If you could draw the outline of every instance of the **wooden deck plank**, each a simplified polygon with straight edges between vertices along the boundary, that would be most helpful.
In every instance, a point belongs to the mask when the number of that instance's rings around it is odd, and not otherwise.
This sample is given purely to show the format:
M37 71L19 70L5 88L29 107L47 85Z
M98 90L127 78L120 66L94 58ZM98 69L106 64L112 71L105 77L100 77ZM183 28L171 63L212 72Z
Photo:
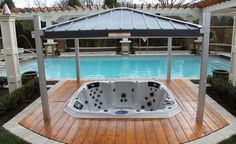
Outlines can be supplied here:
M50 132L44 130L45 129L41 130L43 132L39 132L41 133L48 136L49 137L56 137L57 135L60 131L60 130L64 125L69 117L69 115L67 114L63 114L62 113L61 118L59 118L57 122L54 123L56 124L53 123L52 127L50 131ZM44 133L43 131L44 131L46 132Z
M52 97L49 98L49 101L55 101L62 102L66 102L71 96L75 91L77 88L77 83L75 82L70 81L66 81L64 85L63 85L59 87L63 87L59 89L62 91L57 91L52 94ZM67 90L70 89L69 91Z
M43 129L44 124L43 115L42 113L34 119L30 124L28 127L35 131L39 131L39 133L41 129ZM58 104L53 105L55 106L49 107L50 111L50 115L51 119L53 119L55 114L56 114L57 110L58 112L59 110L63 104L64 103L56 103Z
M159 143L168 144L168 141L166 136L164 130L160 121L160 118L158 121L157 119L152 121L153 123L153 125L155 130L156 138L157 138L156 142L159 144Z
M72 143L75 137L77 132L82 124L84 120L82 119L76 119L72 125L71 129L70 129L64 138L63 142L64 141L66 143Z
M146 144L147 142L146 135L144 127L143 120L135 120L135 131L137 139L137 142L135 143L140 144Z
M135 128L134 121L132 120L126 120L126 144L135 144L136 143L136 139L140 139L136 137L135 132Z
M180 143L184 143L188 141L188 139L184 132L184 128L183 130L180 125L178 119L177 121L176 117L173 117L169 119L171 125L173 130L174 130L175 133L179 142Z
M75 118L71 117L70 115L69 117L66 121L62 128L60 129L58 133L54 138L55 139L57 139L59 141L63 141L67 133L68 133L72 126L75 120Z
M187 101L183 96L183 95L179 89L179 88L176 87L173 82L169 82L171 83L168 83L168 87L175 93L177 102L182 106L182 111L181 113L189 124L194 132L198 137L200 137L207 133L209 129L204 123L202 124L197 123L195 117L193 113L190 112L193 112L192 108ZM194 113L196 113L195 111Z
M92 122L88 119L85 119L77 132L76 136L75 136L73 141L72 144L79 144L83 143L86 136L91 123Z
M222 116L210 107L208 103L206 103L205 106L205 113L214 121L217 126L221 128L223 126L228 123ZM179 80L182 87L186 92L187 93L188 93L191 98L197 103L197 93L190 88L189 87L186 83L181 80Z
M168 119L162 119L160 120L166 136L169 144L178 144L179 143L177 138L174 132Z
M39 127L41 124L42 122L43 126L43 129L40 130L40 133L44 135L46 135L50 137L53 137L57 135L58 131L60 128L62 123L64 123L68 116L68 114L65 114L63 110L65 105L64 103L59 110L55 113L48 126L48 123L44 123L44 121L42 120L37 127ZM59 124L59 125L57 125L57 127L55 126L58 122ZM47 124L47 126L45 126L43 125Z
M197 104L193 102L193 101L186 92L182 90L183 91L178 91L182 95L176 96L178 97L182 100L181 101L185 106L189 112L192 116L192 118L193 118L195 122L196 120L196 115L197 107L196 109ZM205 115L205 118L203 123L201 124L196 123L198 124L196 125L199 125L200 129L203 128L203 132L206 134L208 134L213 130L206 124L205 119L206 119L211 122L211 123L210 127L211 125L213 128L217 126L213 124L215 123L209 119L207 115ZM180 81L173 81L174 86L178 89L182 89ZM200 133L202 133L201 131Z
M81 81L79 85L74 80L69 80L60 86L53 94L49 96L49 104L51 116L51 123L44 123L43 119L41 106L36 107L33 111L19 122L23 126L49 138L66 143L98 143L105 144L109 143L124 144L136 144L140 143L144 144L155 143L161 143L165 144L170 143L184 143L202 137L223 127L229 124L227 121L207 103L206 104L204 120L204 124L200 124L195 120L197 101L197 95L183 80L173 80L169 83L163 80L162 80L172 92L176 98L177 101L183 110L182 112L177 114L176 116L169 119L81 119L72 117L63 111L64 107L75 90L86 81Z
M125 144L126 138L125 124L125 120L119 119L117 122L116 132L115 141L116 144Z
M197 139L197 135L195 133L192 129L188 122L184 118L182 114L177 114L176 116L176 120L177 118L179 125L180 123L181 128L184 129L184 132L189 141L191 141Z
M105 138L106 136L106 143L109 144L115 143L115 137L116 133L117 121L116 119L111 119L110 121L109 119L107 131Z
M192 106L194 111L196 112L197 108L197 101L196 99L198 98L193 98L192 95L193 94L189 92L189 87L185 87L184 84L184 82L178 81L178 85L183 89L184 89L183 94L184 92L185 97L190 105ZM218 129L218 127L214 121L214 120L210 118L210 116L208 114L208 110L205 110L204 121L208 121L205 123L214 131ZM195 114L194 116L196 116Z
M28 126L33 119L37 117L41 112L42 114L42 108L39 104L37 107L26 116L18 123L23 124L26 126Z
M100 122L97 132L94 142L96 144L101 143L101 144L105 143L106 139L105 135L106 137L106 135L108 124L108 120L106 119L102 119L104 120L100 120Z
M153 124L151 120L143 120L145 130L147 143L150 144L155 144L156 142L157 137L156 139L156 137L155 130L153 126Z
M88 130L87 134L83 143L86 144L94 144L94 140L96 136L97 130L99 126L100 121L98 120L91 120L91 124Z

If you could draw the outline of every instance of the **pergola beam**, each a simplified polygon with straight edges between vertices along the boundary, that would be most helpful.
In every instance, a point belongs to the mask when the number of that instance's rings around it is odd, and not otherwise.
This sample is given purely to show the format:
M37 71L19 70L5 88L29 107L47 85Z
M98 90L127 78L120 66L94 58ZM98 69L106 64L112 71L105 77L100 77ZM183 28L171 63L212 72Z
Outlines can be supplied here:
M213 12L219 10L230 8L231 8L236 6L236 4L235 0L231 0L224 2L220 3L207 7L202 10L204 11Z

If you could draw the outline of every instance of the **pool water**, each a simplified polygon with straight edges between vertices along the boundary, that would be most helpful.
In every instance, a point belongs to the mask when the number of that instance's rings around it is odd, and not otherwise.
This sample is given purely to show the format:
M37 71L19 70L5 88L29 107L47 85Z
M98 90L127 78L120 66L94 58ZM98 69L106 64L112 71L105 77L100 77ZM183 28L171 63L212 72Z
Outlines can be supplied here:
M134 56L130 57L126 56L122 57L113 57L109 56L105 57L98 56L100 57L81 57L80 61L81 69L81 77L84 78L157 78L165 78L167 73L167 56ZM46 58L45 60L46 78L76 78L76 74L75 57L61 57L59 58ZM173 56L172 61L172 77L179 78L177 77L195 78L199 78L200 74L200 66L201 56ZM229 61L216 57L210 56L209 59L208 70L208 74L212 74L212 70L216 69L220 69L229 70ZM37 70L37 63L35 59L31 61L21 65L20 69L21 73L28 71ZM0 75L6 75L6 72L0 72Z

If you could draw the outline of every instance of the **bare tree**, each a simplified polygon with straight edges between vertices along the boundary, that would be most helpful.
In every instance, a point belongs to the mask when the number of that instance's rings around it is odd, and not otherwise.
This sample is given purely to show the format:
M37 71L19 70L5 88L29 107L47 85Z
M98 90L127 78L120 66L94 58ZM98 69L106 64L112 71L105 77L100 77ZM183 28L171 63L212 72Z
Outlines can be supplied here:
M58 0L60 1L56 1L53 5L54 6L58 6L63 7L68 5L68 0Z
M46 7L47 5L47 4L46 0L34 0L33 2L36 7Z
M197 1L199 0L158 0L158 1L161 5L165 5L165 6L169 5L180 4L185 4L186 3L191 4L196 2Z
M54 6L62 6L60 7L69 6L79 6L81 4L89 4L87 3L93 1L91 0L60 0L56 1L53 5ZM85 3L80 3L83 2Z

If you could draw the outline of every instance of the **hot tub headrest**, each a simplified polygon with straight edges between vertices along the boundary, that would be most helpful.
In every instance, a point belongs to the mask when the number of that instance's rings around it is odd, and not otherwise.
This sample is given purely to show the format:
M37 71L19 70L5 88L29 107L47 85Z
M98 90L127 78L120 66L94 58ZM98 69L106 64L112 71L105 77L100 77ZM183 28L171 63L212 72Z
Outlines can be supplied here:
M99 87L99 82L94 82L96 83L91 83L87 85L88 89L94 88L95 87Z
M154 87L158 89L160 86L160 84L155 82L148 82L148 86L150 87Z
M77 109L81 110L83 108L83 104L82 104L78 101L77 100L73 106Z

